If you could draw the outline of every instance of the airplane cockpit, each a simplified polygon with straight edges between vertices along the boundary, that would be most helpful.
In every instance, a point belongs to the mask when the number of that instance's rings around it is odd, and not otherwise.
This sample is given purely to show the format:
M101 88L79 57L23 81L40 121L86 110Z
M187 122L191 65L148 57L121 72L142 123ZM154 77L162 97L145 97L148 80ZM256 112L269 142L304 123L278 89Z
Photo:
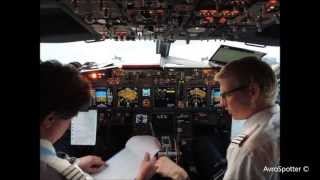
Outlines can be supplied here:
M279 31L280 21L280 0L214 0L210 1L196 0L181 0L177 1L155 0L124 0L120 1L104 0L40 0L40 35L41 61L52 59L62 60L58 54L70 53L81 54L80 49L78 52L66 51L62 53L62 49L66 48L65 44L80 43L88 45L97 44L103 46L103 42L122 43L146 42L152 44L153 52L157 58L153 63L131 59L135 63L127 63L118 54L112 58L106 57L107 52L101 52L102 62L95 59L82 58L74 55L65 62L77 68L83 77L89 80L91 85L90 93L91 97L90 102L76 117L79 122L72 121L71 126L66 133L55 145L56 149L67 153L72 156L77 157L89 154L97 155L107 160L123 149L131 137L141 135L150 135L156 137L162 145L158 154L167 156L191 174L191 179L203 179L197 169L197 154L194 150L195 143L203 137L207 137L213 141L221 155L225 158L227 148L239 125L233 121L231 117L219 104L221 96L219 85L214 79L215 74L226 64L234 60L248 56L255 56L269 63L275 72L280 83ZM207 54L200 54L201 50L190 52L182 47L190 47L194 43L202 44L200 49L209 49ZM175 46L181 46L180 57L171 55ZM199 54L198 59L194 60L182 55L187 54ZM77 129L81 131L91 129L93 132L88 132L81 136L76 134ZM96 123L86 124L82 118L91 118ZM50 54L52 44L59 49ZM130 50L117 48L119 52L124 54ZM276 103L280 104L279 96ZM88 53L94 48L87 49ZM91 136L93 141L88 140Z

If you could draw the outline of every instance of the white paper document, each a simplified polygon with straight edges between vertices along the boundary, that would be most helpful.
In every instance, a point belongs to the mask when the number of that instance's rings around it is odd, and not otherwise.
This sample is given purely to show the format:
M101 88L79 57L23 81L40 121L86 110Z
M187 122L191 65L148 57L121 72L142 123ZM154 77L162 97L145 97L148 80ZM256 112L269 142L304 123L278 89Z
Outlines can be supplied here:
M97 180L133 180L137 175L141 162L143 161L145 152L149 152L151 159L160 149L160 143L155 137L151 136L134 136L128 140L124 149L123 149L113 157L106 161L107 166L103 171L92 176Z
M95 145L96 143L97 120L97 111L95 110L90 110L87 112L79 112L71 121L71 145Z

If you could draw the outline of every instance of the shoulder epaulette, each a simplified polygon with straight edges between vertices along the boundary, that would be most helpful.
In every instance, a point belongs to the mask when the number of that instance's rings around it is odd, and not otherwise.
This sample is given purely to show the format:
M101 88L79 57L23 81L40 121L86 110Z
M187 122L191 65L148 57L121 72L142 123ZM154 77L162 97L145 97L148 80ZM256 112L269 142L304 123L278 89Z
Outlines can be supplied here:
M235 144L238 144L240 147L242 145L244 141L248 138L248 135L247 135L243 133L241 133L241 134L234 138L233 138L231 142Z
M70 166L66 168L66 169L62 171L62 175L68 180L86 180L86 178L85 174L84 174L74 165L70 165Z
M247 140L250 136L259 126L260 125L257 125L252 128L240 134L236 137L232 139L231 143L236 144L240 146Z

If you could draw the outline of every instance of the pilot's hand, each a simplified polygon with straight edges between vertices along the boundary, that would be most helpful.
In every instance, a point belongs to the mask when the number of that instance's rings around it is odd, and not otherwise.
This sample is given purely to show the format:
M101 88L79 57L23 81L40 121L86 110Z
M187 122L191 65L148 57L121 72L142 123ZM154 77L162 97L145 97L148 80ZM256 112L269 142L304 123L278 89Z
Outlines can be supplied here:
M100 171L104 168L105 164L105 163L100 157L91 155L87 155L89 156L85 156L77 159L79 160L78 165L84 172L92 174L92 173L96 173Z
M185 180L189 179L187 172L171 160L167 157L166 156L162 156L155 162L156 172L165 177L168 177L174 180Z
M139 171L137 177L134 179L139 180L147 180L151 179L151 178L155 173L155 168L154 164L155 164L156 159L154 156L151 160L150 155L150 154L146 152L144 156L144 160L141 162Z

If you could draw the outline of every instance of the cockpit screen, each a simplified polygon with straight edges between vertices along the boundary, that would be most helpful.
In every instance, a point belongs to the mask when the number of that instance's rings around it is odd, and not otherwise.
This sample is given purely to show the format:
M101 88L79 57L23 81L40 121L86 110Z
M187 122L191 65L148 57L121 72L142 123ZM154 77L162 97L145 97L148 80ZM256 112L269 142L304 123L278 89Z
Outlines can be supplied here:
M203 87L194 87L192 88L187 88L187 107L197 108L202 107L206 107L207 105L207 88Z
M175 88L171 87L159 87L161 88L156 88L154 94L155 92L155 107L160 108L171 108L176 106L176 92Z
M113 97L112 89L110 88L104 88L100 89L96 89L95 94L97 107L112 107Z
M118 94L118 102L117 106L120 107L124 107L128 108L133 107L138 107L138 89L136 88L131 88L125 87L127 88L118 88L117 92Z
M145 97L150 97L151 95L151 89L149 88L143 88L142 91L142 96Z
M96 104L98 105L102 105L100 104L105 105L107 104L107 94L106 89L96 89L95 94L96 100Z
M136 115L136 119L135 123L138 124L146 124L148 121L148 115L146 114L138 114Z
M211 91L211 104L214 105L219 103L220 101L221 96L220 89L221 88L213 88Z

